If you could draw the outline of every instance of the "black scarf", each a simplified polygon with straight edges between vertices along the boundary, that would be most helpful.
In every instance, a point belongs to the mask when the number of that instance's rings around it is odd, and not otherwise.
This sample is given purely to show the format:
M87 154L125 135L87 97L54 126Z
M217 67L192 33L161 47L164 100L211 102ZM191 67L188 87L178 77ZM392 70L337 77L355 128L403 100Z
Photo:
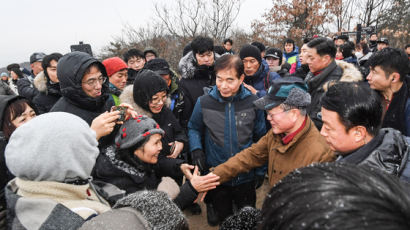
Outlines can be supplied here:
M401 133L405 134L406 132L406 124L405 109L406 103L410 95L409 91L409 87L408 83L410 83L404 79L403 84L399 91L393 94L393 96L392 100L384 117L384 119L382 123L382 128L389 127L393 128L400 131Z

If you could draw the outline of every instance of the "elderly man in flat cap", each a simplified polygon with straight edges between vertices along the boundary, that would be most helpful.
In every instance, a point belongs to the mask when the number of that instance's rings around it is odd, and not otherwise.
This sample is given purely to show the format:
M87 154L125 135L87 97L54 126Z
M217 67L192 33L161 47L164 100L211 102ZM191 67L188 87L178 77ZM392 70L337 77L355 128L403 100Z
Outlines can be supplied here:
M268 162L268 170L269 184L272 187L281 179L295 169L306 166L315 162L326 162L335 160L335 155L317 129L312 121L306 113L306 108L310 103L311 99L305 83L301 79L294 77L288 77L273 81L272 85L265 96L255 101L254 106L267 111L267 118L272 126L271 130L256 143L232 157L227 161L214 168L213 173L219 176L221 184L231 179L240 173L249 171L250 169L261 166Z

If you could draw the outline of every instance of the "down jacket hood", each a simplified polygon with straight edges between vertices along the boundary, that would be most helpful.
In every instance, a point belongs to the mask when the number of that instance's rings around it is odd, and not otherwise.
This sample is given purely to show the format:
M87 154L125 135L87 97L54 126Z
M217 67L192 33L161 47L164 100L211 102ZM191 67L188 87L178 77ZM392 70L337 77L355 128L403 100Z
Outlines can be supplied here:
M57 95L61 96L60 87L59 83L57 83L51 84L49 79L48 79L44 73L44 71L42 71L36 76L33 83L36 89L37 87L38 91L47 95L49 94L53 95Z
M356 82L364 80L361 73L353 64L342 61L336 60L336 64L342 69L343 73L339 81L342 82ZM323 85L324 90L327 91L328 88L336 83L338 81L329 81L328 83Z
M67 54L62 57L59 61L57 67L57 73L60 83L61 94L65 97L69 99L72 103L83 109L92 110L97 109L103 106L108 98L108 81L105 82L102 87L102 96L95 98L90 97L82 90L82 81L84 74L86 70L91 64L96 63L104 76L108 76L107 75L104 65L99 61L88 54L83 52L76 51Z

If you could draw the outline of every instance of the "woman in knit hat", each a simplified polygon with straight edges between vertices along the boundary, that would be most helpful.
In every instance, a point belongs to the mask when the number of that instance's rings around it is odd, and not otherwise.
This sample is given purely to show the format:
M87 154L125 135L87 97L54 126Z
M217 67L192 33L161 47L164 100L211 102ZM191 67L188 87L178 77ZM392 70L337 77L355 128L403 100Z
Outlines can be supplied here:
M161 155L173 158L177 158L183 150L185 145L187 142L187 138L186 134L169 108L169 101L167 95L168 91L168 87L164 79L158 74L150 70L142 70L138 75L134 82L133 86L127 86L124 90L120 97L120 102L130 104L139 115L145 115L154 119L166 133L162 139L162 146ZM170 149L173 144L175 148Z
M164 132L154 120L145 116L140 115L136 118L125 121L116 135L115 144L105 149L98 157L93 176L97 181L101 181L112 184L121 189L127 194L146 189L151 190L160 190L166 192L175 203L182 209L190 205L197 197L199 192L203 192L215 188L219 183L217 181L219 177L212 174L202 177L197 175L198 170L197 167L192 175L190 171L195 167L183 163L182 159L164 158L159 161L159 156L163 146L161 140L163 138ZM179 188L173 179L163 176L169 176L173 178L179 178L183 176L182 171L189 180ZM114 197L110 200L115 202L119 197Z

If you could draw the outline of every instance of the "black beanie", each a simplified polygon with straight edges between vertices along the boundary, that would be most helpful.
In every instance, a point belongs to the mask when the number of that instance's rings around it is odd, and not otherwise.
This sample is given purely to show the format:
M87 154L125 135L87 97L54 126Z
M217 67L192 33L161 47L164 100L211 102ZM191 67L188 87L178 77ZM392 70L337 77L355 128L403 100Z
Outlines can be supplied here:
M158 74L150 70L143 70L139 72L134 81L133 88L133 97L136 104L140 106L145 110L150 111L149 106L149 102L154 95L159 92L167 91L168 87L164 79Z
M251 57L255 58L260 64L262 62L261 53L259 49L255 46L251 45L244 45L241 49L239 55L242 60L247 57Z

